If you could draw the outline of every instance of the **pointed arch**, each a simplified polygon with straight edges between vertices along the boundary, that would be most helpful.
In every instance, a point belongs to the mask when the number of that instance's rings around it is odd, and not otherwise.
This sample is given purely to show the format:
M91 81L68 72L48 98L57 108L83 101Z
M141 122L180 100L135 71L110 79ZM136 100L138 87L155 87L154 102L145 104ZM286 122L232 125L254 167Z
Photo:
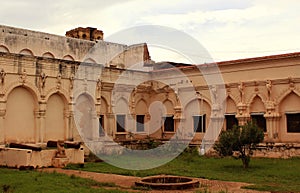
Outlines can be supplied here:
M252 112L265 112L266 110L265 105L262 99L259 95L256 95L252 100L249 106L249 111Z
M68 96L68 92L64 89L60 89L58 90L57 88L53 88L49 90L46 92L46 95L45 100L48 101L49 97L53 95L54 94L59 94L62 98L65 104L68 104L69 103Z
M14 87L8 94L6 105L6 116L4 124L6 129L5 130L5 141L10 142L18 142L29 143L36 142L36 129L35 114L38 108L38 102L35 97L33 93L34 93L30 88L23 86Z
M283 113L286 112L288 112L299 111L300 107L300 95L292 91L291 91L280 101L279 106L279 111Z
M109 106L106 99L102 96L101 97L101 105L100 114L104 114L108 113L108 110Z
M262 101L264 104L267 99L268 98L264 95L260 93L253 93L250 97L246 103L246 104L250 105L255 97L259 97Z
M29 92L31 92L36 102L37 101L41 101L40 94L40 93L37 88L36 86L29 82L25 82L24 84L19 82L20 81L16 81L12 83L9 86L4 89L4 94L5 92L4 98L5 102L7 99L9 94L14 88L19 87L23 87L27 89L28 89Z
M96 61L94 59L90 58L86 58L86 60L85 58L83 62L86 63L96 63Z
M170 114L174 115L175 113L174 106L174 102L172 100L168 99L167 99L163 101L163 105L164 105L166 109L166 113L169 114Z
M237 104L232 98L229 94L226 99L226 108L225 110L226 114L233 114L237 112Z
M275 100L277 104L280 104L286 96L287 96L292 93L294 93L299 96L300 96L300 91L298 89L294 88L295 89L288 88L284 90Z
M141 115L145 115L148 111L147 103L144 99L140 99L140 100L136 102L135 110L136 114Z
M48 97L47 102L45 117L45 131L43 139L46 141L51 140L65 140L66 138L66 130L65 119L66 119L64 114L66 109L68 106L65 99L64 95L63 95L58 92L52 94Z
M239 100L239 95L234 95L231 93L227 93L226 101L229 96L231 100L232 99L235 105L237 105L238 104L240 99Z

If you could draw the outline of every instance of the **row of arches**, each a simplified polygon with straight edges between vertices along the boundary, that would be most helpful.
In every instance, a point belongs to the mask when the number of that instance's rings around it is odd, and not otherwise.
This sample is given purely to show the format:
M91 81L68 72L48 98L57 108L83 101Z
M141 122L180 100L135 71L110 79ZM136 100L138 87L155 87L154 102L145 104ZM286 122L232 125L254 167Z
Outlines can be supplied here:
M11 91L8 95L6 103L6 113L4 121L4 141L31 142L41 142L41 140L49 140L66 139L66 129L64 113L67 107L66 103L61 95L57 93L52 94L48 99L46 107L45 112L39 111L39 106L38 102L30 90L26 87L18 86ZM45 116L44 125L44 131L39 131L40 124L37 119L41 116ZM41 115L41 113L45 113L45 115Z
M30 56L35 56L35 55L32 50L28 49L29 48L25 48L21 50L17 53L20 54ZM41 57L50 58L54 58L52 59L56 58L54 54L50 52L46 52L42 54ZM11 53L9 49L5 46L4 45L0 45L0 52L9 53ZM66 55L65 55L60 59L66 60L75 61L74 57L68 54ZM93 59L87 59L86 63L87 62L91 62L91 61L95 62L94 61Z

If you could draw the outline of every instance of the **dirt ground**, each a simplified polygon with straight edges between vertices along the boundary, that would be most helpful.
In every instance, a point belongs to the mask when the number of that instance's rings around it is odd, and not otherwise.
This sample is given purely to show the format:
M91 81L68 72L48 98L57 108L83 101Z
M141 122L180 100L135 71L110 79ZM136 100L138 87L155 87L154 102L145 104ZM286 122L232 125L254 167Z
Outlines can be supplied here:
M187 193L193 193L197 190L203 190L201 191L207 190L213 193L223 191L229 193L268 193L259 191L243 189L240 187L250 185L246 183L234 182L228 182L224 181L212 180L203 179L199 178L200 184L200 188L195 189L183 190L171 190L167 191L159 190L134 190L132 187L134 186L135 182L142 178L138 177L118 175L114 174L108 174L91 172L74 170L67 170L55 168L47 168L40 171L47 172L51 172L55 171L59 173L63 173L69 175L73 175L84 178L89 178L99 182L110 182L114 183L118 186L118 189L125 190L129 192L136 192L159 193L182 193L180 192Z

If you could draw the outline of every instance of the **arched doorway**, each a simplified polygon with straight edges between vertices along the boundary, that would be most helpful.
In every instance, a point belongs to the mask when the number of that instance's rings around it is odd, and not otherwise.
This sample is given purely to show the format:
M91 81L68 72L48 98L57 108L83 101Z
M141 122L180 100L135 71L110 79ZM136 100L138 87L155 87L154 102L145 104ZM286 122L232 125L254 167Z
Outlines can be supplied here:
M66 128L65 124L64 117L65 104L62 98L59 94L54 94L49 97L49 98L47 102L46 117L45 134L44 138L46 141L51 140L65 140L66 136Z
M9 93L7 103L5 122L5 140L8 142L18 142L31 143L36 141L36 135L35 128L36 130L35 121L35 117L34 113L37 106L37 103L32 94L29 90L24 87L16 87Z
M91 96L87 94L81 94L76 100L74 111L76 127L81 137L85 140L92 140L94 137L99 136L98 131L98 121L94 118L96 117L95 106L93 100Z

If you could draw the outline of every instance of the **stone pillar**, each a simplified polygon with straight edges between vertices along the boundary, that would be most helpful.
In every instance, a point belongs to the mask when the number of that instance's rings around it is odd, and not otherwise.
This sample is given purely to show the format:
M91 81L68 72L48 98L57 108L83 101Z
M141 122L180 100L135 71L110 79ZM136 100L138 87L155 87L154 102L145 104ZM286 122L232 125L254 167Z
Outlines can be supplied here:
M0 144L4 144L5 142L5 132L4 123L6 111L5 109L0 109Z
M46 114L45 110L37 110L39 111L35 111L35 132L34 136L35 140L35 143L44 143L45 141L44 142L45 134L45 112Z
M174 132L177 132L177 128L178 129L180 124L181 116L182 107L181 106L177 106L173 109L175 110L174 119Z
M266 124L268 137L264 140L267 140L271 142L275 142L279 140L279 137L278 130L280 114L275 112L275 105L273 101L266 101L266 109L267 111L264 116L266 119Z
M277 113L269 113L271 114L266 113L264 116L266 119L267 135L268 135L266 139L264 140L268 141L273 142L279 141L279 137L278 130L280 115Z
M68 136L67 136L70 140L74 140L74 130L76 129L75 126L74 120L73 111L69 111L68 123L68 127L70 127L66 129L68 129Z
M70 127L69 123L70 125L69 119L70 121L70 112L67 110L65 110L64 113L64 127L65 125L64 132L64 140L69 140L70 138L69 139L70 133L69 135L70 131Z
M115 115L112 113L107 113L107 134L112 137L115 138L116 128L115 119Z
M246 112L247 107L246 104L240 103L237 106L238 112L236 116L236 117L238 120L239 127L240 126L242 126L246 124L248 120L249 121L250 120L250 116L249 113Z

